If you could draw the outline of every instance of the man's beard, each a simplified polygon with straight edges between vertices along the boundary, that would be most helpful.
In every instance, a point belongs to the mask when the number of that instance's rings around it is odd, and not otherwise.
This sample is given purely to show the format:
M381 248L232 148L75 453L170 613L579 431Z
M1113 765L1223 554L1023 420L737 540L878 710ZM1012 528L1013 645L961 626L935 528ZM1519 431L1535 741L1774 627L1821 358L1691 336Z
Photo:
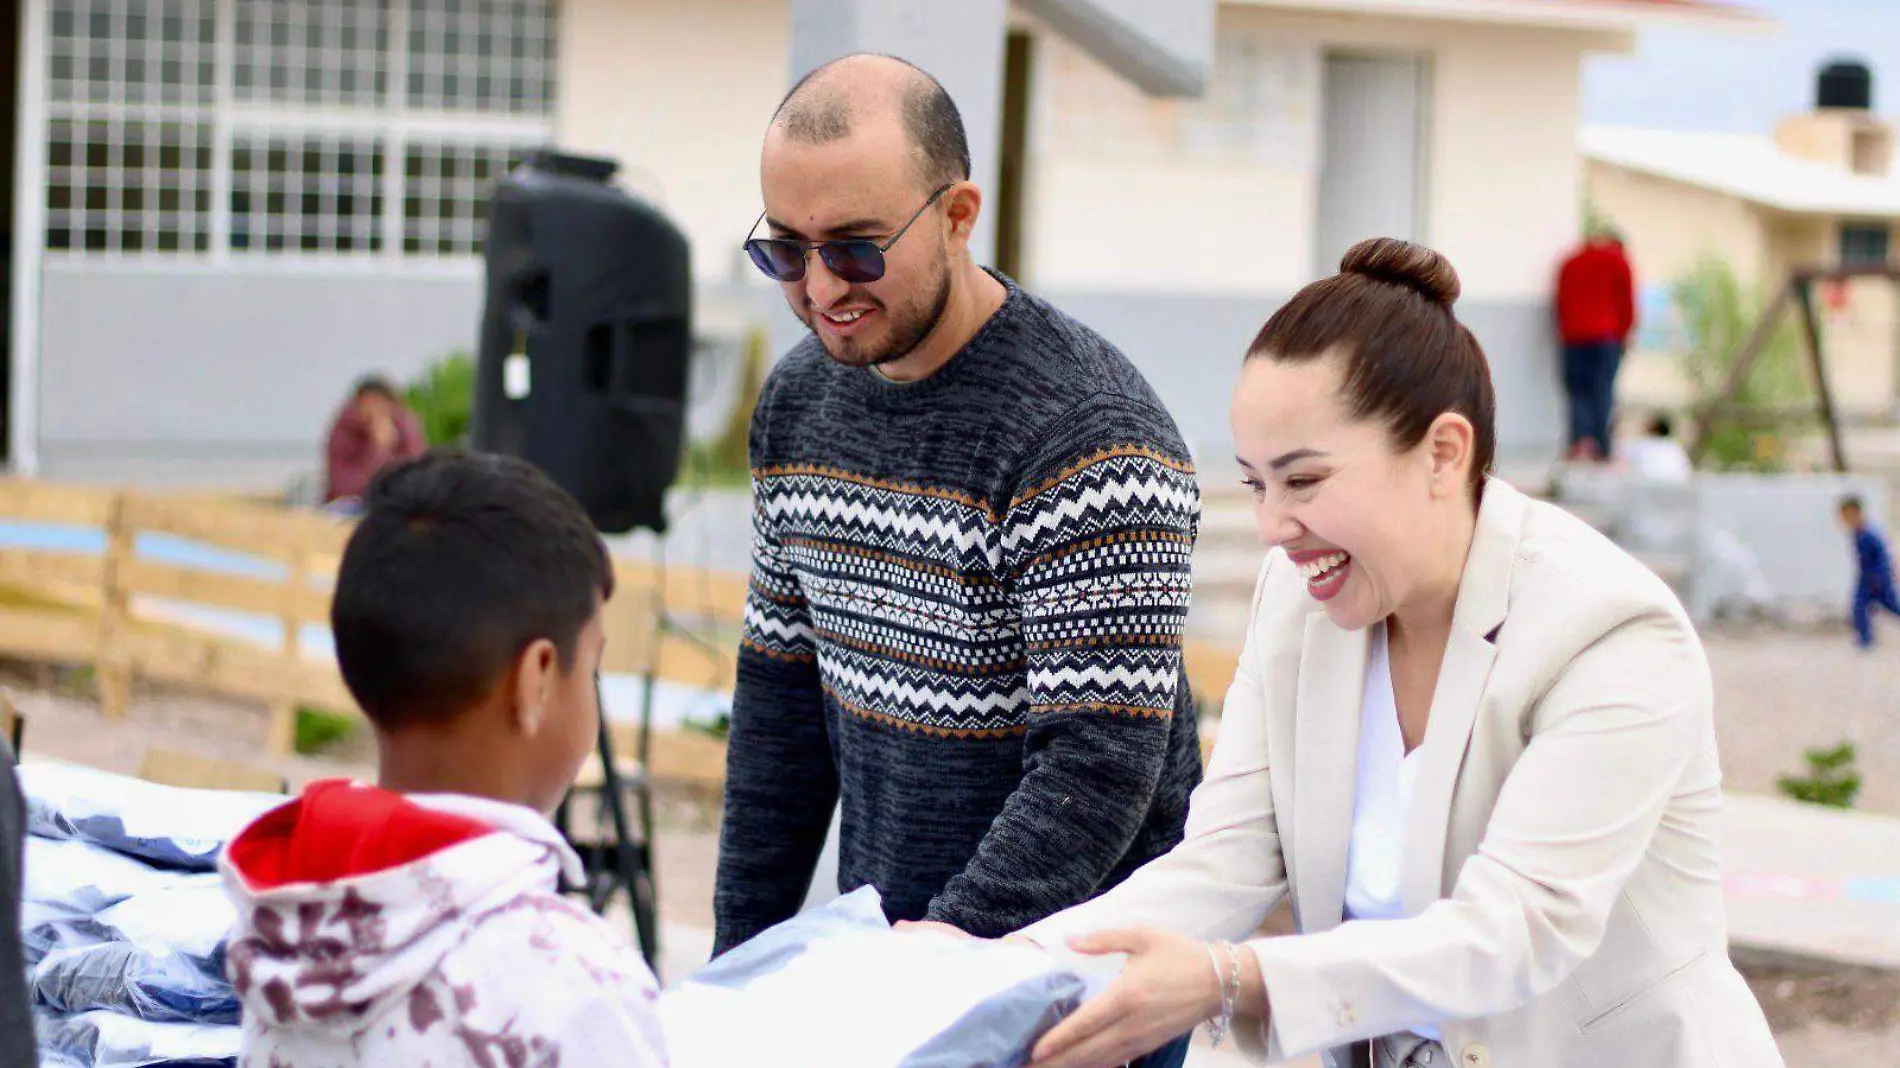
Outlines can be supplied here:
M853 344L854 339L846 339L842 353L833 349L814 321L821 314L808 306L802 320L807 329L817 336L829 356L840 364L855 367L875 367L895 362L906 357L934 331L946 314L951 285L949 271L946 266L940 270L936 294L925 310L900 318L898 312L887 305L882 306L889 321L889 332L885 343L875 349Z

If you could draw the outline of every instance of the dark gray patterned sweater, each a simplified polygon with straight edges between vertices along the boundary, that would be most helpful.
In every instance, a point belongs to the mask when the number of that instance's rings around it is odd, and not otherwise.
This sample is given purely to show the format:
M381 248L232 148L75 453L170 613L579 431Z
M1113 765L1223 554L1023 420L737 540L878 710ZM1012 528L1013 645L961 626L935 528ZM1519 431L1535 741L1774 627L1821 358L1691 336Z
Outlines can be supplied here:
M1005 304L953 360L928 380L900 385L836 363L809 337L775 367L752 421L755 553L733 711L715 906L719 953L793 915L803 900L837 800L843 802L839 890L875 885L892 920L931 918L986 937L1004 934L1102 892L1180 841L1189 794L1201 776L1195 714L1180 654L1200 496L1180 433L1149 386L1116 348L1049 305L1011 286Z

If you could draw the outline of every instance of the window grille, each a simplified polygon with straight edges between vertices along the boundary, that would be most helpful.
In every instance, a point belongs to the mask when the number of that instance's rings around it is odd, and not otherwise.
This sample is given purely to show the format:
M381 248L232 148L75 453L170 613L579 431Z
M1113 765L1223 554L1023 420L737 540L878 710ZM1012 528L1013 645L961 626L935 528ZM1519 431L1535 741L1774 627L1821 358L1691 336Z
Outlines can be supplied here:
M60 256L254 255L468 257L480 249L485 202L496 180L552 134L556 25L554 0L49 0L46 248Z

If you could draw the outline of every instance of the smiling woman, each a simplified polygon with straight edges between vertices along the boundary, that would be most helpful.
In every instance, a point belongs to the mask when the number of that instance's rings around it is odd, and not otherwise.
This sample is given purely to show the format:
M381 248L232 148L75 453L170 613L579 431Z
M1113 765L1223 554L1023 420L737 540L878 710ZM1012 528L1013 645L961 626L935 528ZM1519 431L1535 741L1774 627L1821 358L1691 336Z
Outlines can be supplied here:
M1185 841L1110 892L1019 932L1040 945L1130 956L1119 981L1040 1041L1037 1068L1097 1068L1121 1063L1206 1020L1266 1060L1321 1051L1328 1066L1535 1065L1544 1068L1770 1067L1782 1063L1759 1007L1727 957L1717 840L1721 801L1709 675L1695 632L1667 586L1585 524L1487 477L1495 443L1493 391L1483 351L1453 313L1458 278L1443 256L1397 240L1371 240L1348 252L1339 274L1309 286L1268 322L1251 349L1232 406L1233 430L1268 556L1207 779L1192 799ZM1256 938L1262 920L1289 898L1299 934Z

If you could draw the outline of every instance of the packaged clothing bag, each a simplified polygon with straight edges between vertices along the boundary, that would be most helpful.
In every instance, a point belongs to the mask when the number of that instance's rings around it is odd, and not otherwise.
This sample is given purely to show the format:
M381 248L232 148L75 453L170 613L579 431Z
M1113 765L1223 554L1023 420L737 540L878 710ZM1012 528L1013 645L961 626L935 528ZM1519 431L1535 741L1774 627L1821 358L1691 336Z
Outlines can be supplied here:
M43 1068L235 1068L242 1048L240 1027L149 1022L100 1010L72 1016L35 1013Z
M33 966L54 950L95 944L110 937L94 922L91 911L59 903L27 900L20 905L22 951L24 963Z
M33 978L35 1003L62 1014L103 1010L152 1022L235 1024L239 1021L239 1002L231 984L221 976L212 973L180 954L154 954L130 942L115 941L52 951L36 966Z
M179 957L211 976L224 975L224 946L236 920L236 911L218 878L205 879L195 878L139 894L99 912L91 921L104 937L131 943L152 957Z
M992 942L962 941L933 934L893 932L884 917L876 890L868 886L778 926L740 946L662 995L659 1009L673 1068L712 1068L769 1063L777 1068L1021 1068L1036 1039L1081 1003L1091 987L1081 974L1035 948Z
M25 840L22 900L57 905L90 914L136 895L193 880L216 882L215 874L190 876L158 870L137 860L85 842L51 839L34 835Z
M255 818L289 800L278 795L175 788L72 765L41 763L21 766L17 772L26 801L29 834L88 842L168 869L213 872L224 843Z

